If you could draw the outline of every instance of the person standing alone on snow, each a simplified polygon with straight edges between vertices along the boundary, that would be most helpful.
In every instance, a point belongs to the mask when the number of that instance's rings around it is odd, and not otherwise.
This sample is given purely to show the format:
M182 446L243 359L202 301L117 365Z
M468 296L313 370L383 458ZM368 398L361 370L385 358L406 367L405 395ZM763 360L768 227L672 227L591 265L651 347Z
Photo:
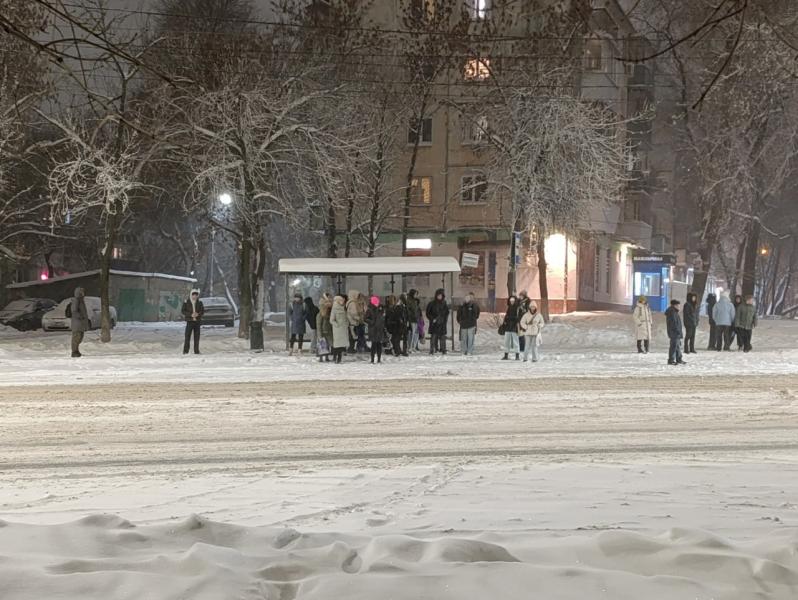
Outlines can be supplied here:
M298 343L298 351L301 356L303 347L307 316L305 307L301 293L295 293L293 299L293 301L289 308L290 330L291 335L290 340L290 355L294 355L294 345Z
M670 340L670 344L668 361L668 365L686 364L682 359L681 342L683 338L683 325L679 310L680 301L672 299L670 307L665 311L668 336Z
M637 343L637 347L638 353L649 353L650 341L652 333L652 315L650 307L645 296L640 296L633 312L633 319L635 324Z
M525 339L525 344L523 358L526 363L531 352L532 358L532 362L537 362L539 358L540 335L545 324L543 317L539 312L536 302L531 301L526 312L522 317L519 326L520 332Z
M445 293L443 289L437 289L433 300L428 303L426 310L426 315L429 322L430 344L430 355L439 350L442 354L446 354L446 345L447 323L450 310L445 298Z
M692 353L696 353L695 348L695 341L696 331L699 324L699 309L697 295L693 293L688 293L686 299L683 311L684 324L685 328L684 349L684 354Z
M181 311L186 321L185 336L183 350L183 354L188 354L190 345L191 337L193 335L193 344L194 354L200 354L199 345L201 324L201 320L204 313L204 308L203 304L199 299L199 290L191 290L190 297L184 303Z
M465 297L464 302L458 309L456 315L456 319L460 327L460 342L463 355L474 355L475 337L478 321L480 314L480 308L476 303L472 294L468 293Z
M89 329L89 323L87 311L84 298L85 294L83 287L77 287L74 292L74 296L68 306L69 312L66 316L70 317L71 323L71 357L82 357L79 347L83 340L85 332Z

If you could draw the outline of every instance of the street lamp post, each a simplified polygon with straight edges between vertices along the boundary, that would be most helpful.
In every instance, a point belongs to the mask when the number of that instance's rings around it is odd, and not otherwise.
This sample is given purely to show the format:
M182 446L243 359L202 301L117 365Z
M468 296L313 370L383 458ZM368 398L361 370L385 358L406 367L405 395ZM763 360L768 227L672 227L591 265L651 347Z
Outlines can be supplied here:
M216 227L212 225L211 234L211 247L209 273L209 295L213 296L214 290L214 279L215 257L215 237ZM229 207L232 203L232 196L226 192L222 192L217 198L219 203L225 208Z

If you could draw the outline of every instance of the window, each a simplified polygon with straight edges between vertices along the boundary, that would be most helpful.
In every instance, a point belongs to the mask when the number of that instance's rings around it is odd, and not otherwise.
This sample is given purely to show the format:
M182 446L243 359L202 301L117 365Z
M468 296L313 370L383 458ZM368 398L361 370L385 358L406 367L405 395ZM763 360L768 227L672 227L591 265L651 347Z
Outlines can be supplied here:
M606 271L605 292L610 295L611 289L612 267L612 252L611 248L607 248L606 253Z
M640 203L639 198L635 197L630 197L625 199L624 204L624 220L628 222L631 221L640 221Z
M463 144L477 144L483 142L487 139L488 123L488 119L486 115L481 115L474 118L466 116L463 117Z
M473 81L482 81L490 77L490 63L489 59L483 58L474 58L468 60L465 65L464 76L466 80Z
M432 20L435 12L435 0L411 0L410 5L410 14L412 19L419 21Z
M603 47L601 40L595 39L590 39L586 41L585 58L585 68L589 71L604 71L603 57L602 53Z
M491 0L466 0L471 18L474 20L482 20L486 19L490 16Z
M417 177L412 179L411 190L411 202L418 205L431 205L432 181L432 177Z
M598 292L600 288L600 264L601 250L600 246L596 245L595 259L594 264L594 291Z
M427 117L421 120L421 135L419 140L418 137L418 121L416 120L411 121L408 132L408 144L415 144L417 140L419 144L432 144L432 118Z
M471 204L482 203L486 201L487 189L487 180L485 176L480 174L466 176L462 178L461 195L461 203L466 204Z
M123 248L119 247L114 247L113 250L112 255L113 259L123 259L124 255Z

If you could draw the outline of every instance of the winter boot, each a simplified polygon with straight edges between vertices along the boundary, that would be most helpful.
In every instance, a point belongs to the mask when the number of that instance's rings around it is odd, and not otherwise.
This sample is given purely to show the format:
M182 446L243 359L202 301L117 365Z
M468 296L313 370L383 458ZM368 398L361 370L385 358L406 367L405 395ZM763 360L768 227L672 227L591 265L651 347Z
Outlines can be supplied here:
M505 353L502 359L500 360L508 360L508 353Z
M644 339L644 347L646 355L648 352L649 354L649 346L650 342L647 338L645 341Z
M638 340L637 343L637 349L640 354L644 353L643 346L643 342L642 340Z
M515 359L516 361L520 360L520 356L519 353L516 353L515 355Z

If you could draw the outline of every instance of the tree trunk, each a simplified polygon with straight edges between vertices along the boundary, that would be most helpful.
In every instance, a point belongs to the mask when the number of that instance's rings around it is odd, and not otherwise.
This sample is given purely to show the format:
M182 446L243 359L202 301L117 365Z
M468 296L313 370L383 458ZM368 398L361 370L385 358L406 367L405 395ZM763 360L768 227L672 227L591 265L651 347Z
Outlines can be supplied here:
M746 248L742 282L742 296L754 295L756 280L756 267L758 256L759 239L761 228L760 222L756 219L753 223L747 242Z
M695 294L699 298L703 298L708 278L712 263L712 253L716 243L716 239L714 236L703 240L699 246L698 251L701 262L701 268L694 271L694 276L690 291Z
M105 228L105 242L100 255L100 287L101 309L101 334L100 338L103 343L111 342L110 288L110 272L118 226L118 217L115 213L108 216Z
M781 244L779 243L775 250L773 273L772 272L771 285L772 286L771 293L771 301L766 314L775 314L775 310L777 295L779 273L781 257Z
M344 258L350 257L351 251L351 241L353 225L354 203L354 193L349 195L347 202L346 229Z
M412 193L412 183L414 179L419 147L423 133L423 123L427 107L428 97L426 93L422 97L416 122L416 134L412 148L406 179L406 186L404 198L403 210L401 244L401 256L407 256L407 242L410 224Z
M793 238L793 244L789 262L787 275L783 291L779 300L778 305L774 310L775 314L781 315L786 299L790 297L789 295L792 285L793 277L796 267L796 262L798 262L798 234L794 233L792 234Z
M337 246L336 239L337 235L336 226L336 219L335 206L331 198L328 198L328 206L325 227L325 233L327 241L327 258L337 258Z
M248 339L253 306L250 270L251 272L252 248L250 238L248 232L245 232L239 243L239 296L240 318L238 336L240 338Z
M545 228L539 225L538 232L537 248L538 262L538 277L541 303L540 310L546 324L550 321L549 302L549 296L547 275L547 266L545 250Z

